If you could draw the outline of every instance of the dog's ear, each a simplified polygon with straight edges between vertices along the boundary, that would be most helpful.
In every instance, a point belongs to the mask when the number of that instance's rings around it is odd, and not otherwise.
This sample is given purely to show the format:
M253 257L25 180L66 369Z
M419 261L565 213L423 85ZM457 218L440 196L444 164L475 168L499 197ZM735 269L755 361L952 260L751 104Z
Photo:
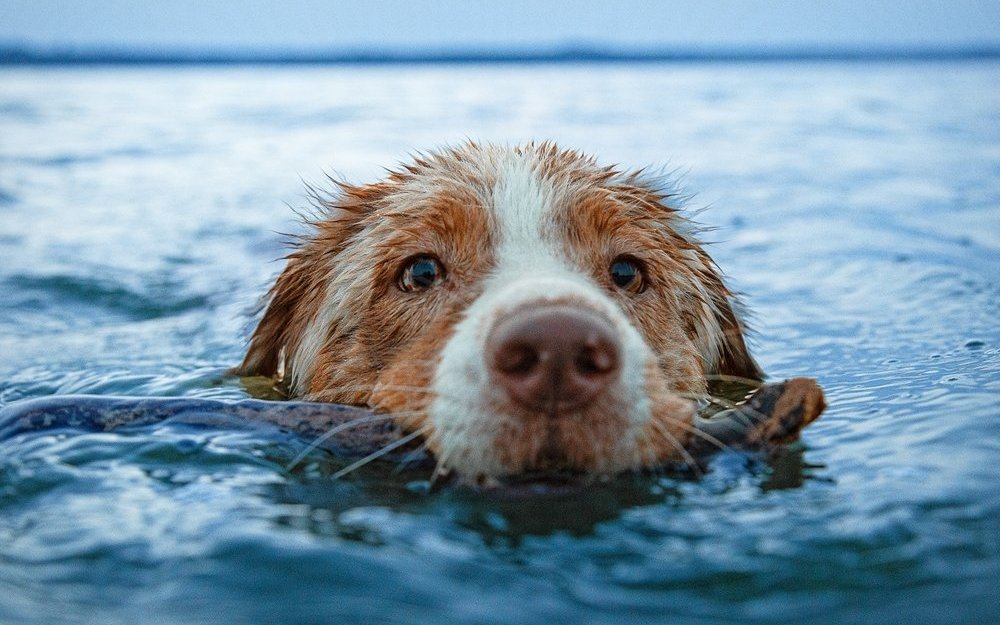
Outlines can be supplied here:
M722 291L718 291L715 304L717 319L721 334L715 373L723 376L758 381L764 380L764 373L750 353L746 341L747 326L737 311L742 308L740 300L723 285Z
M305 221L313 229L311 234L299 237L296 248L287 258L287 264L268 294L266 309L250 340L247 352L241 364L232 371L237 375L248 376L258 375L289 378L291 362L310 325L324 304L328 285L337 258L361 228L363 219L386 193L386 185L353 186L336 182L337 194L328 194L309 187L310 195L317 214Z
M764 374L750 353L746 341L746 328L739 296L726 286L721 270L704 249L698 238L703 229L670 205L669 201L683 202L684 196L676 192L670 182L658 176L639 171L629 175L624 185L614 187L615 197L633 207L636 215L642 218L654 217L662 226L658 231L667 237L660 240L664 248L673 251L673 259L680 274L688 277L677 286L685 293L684 300L692 305L684 313L688 326L696 334L707 365L705 373L709 378L713 376L730 377L759 381L764 378Z
M317 257L310 249L314 241L309 241L303 247L289 255L286 266L269 292L267 307L250 340L247 352L242 363L234 371L237 375L248 376L257 375L277 377L284 372L286 355L292 356L309 323L318 311L324 291L325 274Z
M694 329L705 358L706 369L705 373L711 381L714 376L722 378L738 378L748 381L761 381L765 376L750 352L746 340L747 329L744 310L740 297L725 284L721 270L702 247L692 239L679 237L675 242L676 247L685 251L681 256L691 279L681 282L681 287L688 290L687 301L693 304L686 312L688 326Z

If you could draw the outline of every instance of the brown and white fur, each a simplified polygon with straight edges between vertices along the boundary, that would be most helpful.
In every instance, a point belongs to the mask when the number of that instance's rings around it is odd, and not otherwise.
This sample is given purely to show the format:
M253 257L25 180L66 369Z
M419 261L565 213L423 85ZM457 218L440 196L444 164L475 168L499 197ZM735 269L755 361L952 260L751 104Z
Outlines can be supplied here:
M671 205L671 196L643 174L598 165L594 159L547 143L510 147L470 143L423 155L376 183L358 186L339 183L337 193L318 197L321 214L312 220L313 232L301 240L270 292L270 300L237 373L280 377L290 396L371 407L392 414L402 429L420 432L441 466L470 478L490 478L536 470L567 469L602 475L682 459L695 404L690 398L706 392L706 380L719 375L760 380L762 373L747 349L736 297L724 284L719 270L695 238L693 225Z

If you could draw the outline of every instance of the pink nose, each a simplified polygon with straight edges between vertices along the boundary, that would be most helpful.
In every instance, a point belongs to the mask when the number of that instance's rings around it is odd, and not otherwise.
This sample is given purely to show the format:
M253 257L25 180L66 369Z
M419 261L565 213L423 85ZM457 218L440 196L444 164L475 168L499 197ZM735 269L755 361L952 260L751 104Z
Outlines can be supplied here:
M527 308L502 319L493 329L486 343L486 359L491 372L513 400L527 408L547 411L552 414L585 406L606 388L620 369L620 347L615 334L607 321L595 313L566 306L552 305Z

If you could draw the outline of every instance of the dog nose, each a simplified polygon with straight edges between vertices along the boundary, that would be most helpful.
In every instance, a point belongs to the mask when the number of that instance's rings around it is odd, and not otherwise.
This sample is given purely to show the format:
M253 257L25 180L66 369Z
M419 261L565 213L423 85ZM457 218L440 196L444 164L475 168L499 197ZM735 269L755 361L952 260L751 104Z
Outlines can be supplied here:
M596 313L565 306L543 306L520 310L502 319L493 329L487 340L486 355L491 372L513 400L528 408L547 411L552 414L588 405L612 380L620 368L620 349L618 340L608 321Z

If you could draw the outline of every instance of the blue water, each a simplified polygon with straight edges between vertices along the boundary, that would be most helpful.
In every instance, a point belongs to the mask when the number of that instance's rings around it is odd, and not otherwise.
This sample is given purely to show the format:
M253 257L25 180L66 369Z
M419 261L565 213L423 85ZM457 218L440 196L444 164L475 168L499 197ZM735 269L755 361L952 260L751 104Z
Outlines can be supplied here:
M334 481L339 459L315 451L292 472L284 468L306 445L288 434L213 430L169 423L100 433L41 431L0 442L0 623L397 622L445 623L660 622L997 623L1000 556L1000 62L464 66L1 69L0 96L0 405L38 396L77 393L243 398L247 391L224 372L241 357L253 305L281 266L281 234L298 230L289 206L305 206L302 180L321 183L329 171L353 181L370 180L414 150L472 138L509 142L548 138L628 166L659 165L673 170L711 231L712 252L755 311L756 354L772 378L812 375L828 390L829 411L774 461L729 451L716 457L705 476L637 478L544 497L503 497L462 490L427 491L425 474L378 465Z

